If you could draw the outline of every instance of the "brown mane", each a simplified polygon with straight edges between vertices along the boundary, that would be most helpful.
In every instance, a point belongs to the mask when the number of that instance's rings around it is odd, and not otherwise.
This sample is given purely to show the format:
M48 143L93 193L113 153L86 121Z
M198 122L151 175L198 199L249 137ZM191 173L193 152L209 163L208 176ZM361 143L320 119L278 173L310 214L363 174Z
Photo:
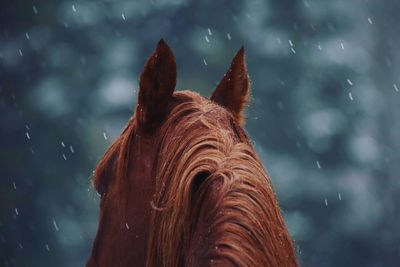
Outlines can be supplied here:
M165 119L154 133L139 127L136 114L130 121L122 134L109 149L97 166L93 182L97 190L109 198L120 199L113 204L120 215L134 203L127 202L132 189L129 184L131 165L136 159L132 151L140 142L144 133L150 135L155 156L149 171L153 188L149 206L147 242L146 246L145 266L151 267L200 266L298 266L290 237L285 226L271 183L247 136L240 126L242 114L229 111L219 104L190 91L174 92L166 106Z

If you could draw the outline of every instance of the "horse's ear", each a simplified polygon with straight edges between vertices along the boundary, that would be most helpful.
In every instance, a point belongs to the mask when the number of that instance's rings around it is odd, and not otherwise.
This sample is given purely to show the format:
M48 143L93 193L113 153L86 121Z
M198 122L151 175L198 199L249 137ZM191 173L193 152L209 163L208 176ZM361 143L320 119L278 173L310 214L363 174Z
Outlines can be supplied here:
M242 46L235 56L228 71L225 73L223 78L211 96L211 100L212 100L225 107L231 111L239 124L243 124L244 119L243 112L244 107L247 103L249 98L250 87L250 83L246 65L245 60L245 56L244 49Z
M176 85L176 78L177 76L175 59L172 51L168 45L161 39L152 55L148 58L140 77L139 90L136 111L137 121L140 128L153 129L165 116L166 110Z

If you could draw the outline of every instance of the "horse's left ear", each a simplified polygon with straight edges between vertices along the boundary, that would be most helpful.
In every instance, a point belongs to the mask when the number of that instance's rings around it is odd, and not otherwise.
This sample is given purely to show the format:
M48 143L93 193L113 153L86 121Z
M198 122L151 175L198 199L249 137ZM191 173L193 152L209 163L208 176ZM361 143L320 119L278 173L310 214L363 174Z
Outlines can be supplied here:
M212 100L225 107L230 110L239 124L243 124L244 121L243 110L249 99L250 83L246 65L245 61L245 57L244 48L242 47L237 53L234 58L229 69L225 74L223 78L211 96L211 100Z
M138 101L136 109L136 117L140 128L152 129L159 124L166 114L166 110L175 88L177 75L175 58L172 51L162 38L158 44L154 52L147 61L140 77L140 87L138 95Z

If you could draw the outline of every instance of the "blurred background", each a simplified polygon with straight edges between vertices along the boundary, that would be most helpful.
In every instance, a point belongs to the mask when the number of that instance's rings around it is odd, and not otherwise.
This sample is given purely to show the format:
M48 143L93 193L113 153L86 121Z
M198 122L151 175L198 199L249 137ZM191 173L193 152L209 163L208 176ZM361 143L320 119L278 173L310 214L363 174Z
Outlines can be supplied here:
M400 179L400 65L400 0L296 0L206 1L174 0L118 1L104 0L54 1L8 0L1 3L0 12L0 266L83 266L90 253L98 222L98 197L90 185L92 171L105 150L121 131L133 112L141 68L160 38L164 37L175 53L178 65L178 89L191 88L208 97L228 67L235 52L244 44L252 85L252 100L247 112L246 128L272 179L302 266L400 266Z

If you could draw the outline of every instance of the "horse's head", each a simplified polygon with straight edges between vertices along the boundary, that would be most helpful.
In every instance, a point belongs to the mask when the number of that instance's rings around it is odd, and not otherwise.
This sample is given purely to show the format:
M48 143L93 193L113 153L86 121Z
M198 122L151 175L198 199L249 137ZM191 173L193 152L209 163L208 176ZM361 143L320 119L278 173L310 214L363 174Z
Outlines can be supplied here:
M209 100L191 91L174 92L176 81L176 63L171 50L162 39L155 50L147 61L141 75L136 111L123 132L114 142L96 168L94 179L94 184L101 197L99 227L88 266L158 266L199 265L205 256L218 261L218 257L210 256L208 241L213 240L220 245L219 253L231 258L230 262L240 265L241 261L234 261L229 253L233 253L237 240L227 241L228 234L217 242L217 237L210 234L209 221L215 220L208 216L217 212L204 213L208 209L213 209L224 199L229 201L228 179L234 181L239 173L244 178L252 168L255 175L260 177L260 188L248 187L243 200L239 194L235 197L236 207L240 206L240 201L250 201L249 208L255 202L261 209L267 197L272 211L277 213L274 227L280 231L279 235L286 234L273 193L262 167L252 150L247 138L241 127L243 123L243 109L249 98L249 80L245 63L243 47L235 56L229 69ZM283 238L282 246L291 248L290 242ZM230 209L221 204L219 214ZM257 227L255 231L262 232L261 221ZM240 162L251 161L240 168ZM224 229L228 231L236 231L234 227ZM229 188L238 186L232 182ZM256 199L259 192L262 199ZM240 184L246 184L245 178ZM247 216L244 209L242 215ZM247 229L247 234L253 230ZM255 256L251 254L245 257Z

